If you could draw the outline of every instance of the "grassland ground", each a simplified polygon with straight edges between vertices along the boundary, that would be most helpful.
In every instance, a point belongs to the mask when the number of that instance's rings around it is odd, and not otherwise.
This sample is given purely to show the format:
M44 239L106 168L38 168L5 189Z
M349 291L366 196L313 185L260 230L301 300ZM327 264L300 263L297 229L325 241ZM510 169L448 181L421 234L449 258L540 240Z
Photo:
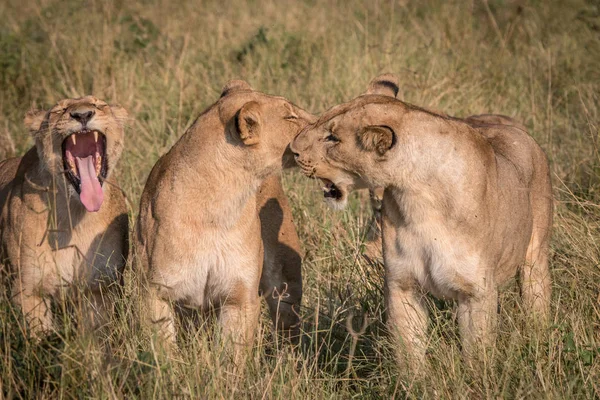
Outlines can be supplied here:
M136 218L139 197L151 167L206 107L216 100L225 81L241 77L263 92L282 95L315 114L361 93L374 75L389 71L401 77L399 99L459 116L488 113L506 114L524 123L549 156L555 197L554 233L551 246L552 322L546 330L525 330L516 285L509 285L501 294L499 335L483 366L472 371L461 360L453 303L428 299L431 316L427 379L417 380L397 373L385 330L381 262L364 258L366 232L371 218L365 193L354 194L345 213L326 208L317 184L294 171L284 173L284 183L306 255L304 262L303 345L294 351L280 348L273 336L266 310L261 317L261 330L243 376L231 377L204 331L195 331L182 341L182 354L169 360L161 356L137 327L140 300L135 283L139 277L128 267L124 298L118 302L119 313L99 340L80 334L76 322L77 307L58 302L59 331L39 343L26 338L21 315L3 297L0 303L0 398L169 398L176 396L199 398L522 398L600 398L600 32L600 4L597 0L531 1L476 0L472 1L250 1L225 3L221 1L3 0L0 9L0 158L22 154L33 144L21 120L28 109L48 106L62 98L90 94L127 107L132 117L126 135L126 149L119 166L119 180L129 199L131 222ZM363 321L368 322L364 334L351 336L348 325L359 332Z

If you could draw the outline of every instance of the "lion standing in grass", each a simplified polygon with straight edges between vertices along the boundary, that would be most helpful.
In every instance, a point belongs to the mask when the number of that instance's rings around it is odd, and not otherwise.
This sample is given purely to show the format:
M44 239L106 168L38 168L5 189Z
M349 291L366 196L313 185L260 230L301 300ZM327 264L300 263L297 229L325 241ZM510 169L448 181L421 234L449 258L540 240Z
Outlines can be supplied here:
M366 94L329 110L317 122L301 132L290 145L298 163L306 175L324 180L324 196L335 208L343 208L352 189L383 187L382 225L388 323L405 349L398 351L399 360L404 359L405 350L417 365L425 358L427 315L421 297L422 291L457 300L459 326L464 351L470 355L475 348L492 345L497 316L498 288L519 272L524 309L543 322L548 318L551 286L548 265L548 252L552 218L552 193L548 164L544 152L519 124L507 124L503 116L498 123L479 117L463 120L440 115L405 103L394 98L397 91L397 79L389 74L373 80Z
M120 276L128 255L128 221L125 197L119 189L109 182L123 148L124 133L123 124L128 115L122 107L110 105L89 95L83 98L62 100L48 111L29 112L25 120L35 140L35 146L22 157L5 160L0 163L0 253L5 273L9 275L11 298L21 309L34 337L53 329L52 314L47 300L58 295L62 288L82 284L89 290L90 303L86 313L93 328L106 321L112 308L111 297L107 293L116 285L120 285Z
M147 317L158 329L165 343L175 343L174 304L203 311L216 310L222 335L233 342L237 350L250 343L255 333L260 309L259 288L267 297L273 319L287 335L296 335L298 331L298 309L301 293L299 245L289 210L276 175L287 164L293 164L293 158L288 150L289 143L297 133L316 118L281 97L270 96L253 90L246 82L235 80L226 85L219 100L202 114L171 149L154 166L143 191L138 221L136 226L140 263L148 279Z

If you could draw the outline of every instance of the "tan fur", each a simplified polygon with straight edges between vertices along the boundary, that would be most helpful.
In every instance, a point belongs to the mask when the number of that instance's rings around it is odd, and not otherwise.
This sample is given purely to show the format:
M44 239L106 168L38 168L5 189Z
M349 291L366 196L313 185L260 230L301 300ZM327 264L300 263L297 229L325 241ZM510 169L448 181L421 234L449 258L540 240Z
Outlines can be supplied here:
M35 139L36 145L22 157L6 160L0 163L0 220L1 256L5 265L13 301L22 309L34 336L53 329L52 316L47 300L59 294L61 288L82 284L89 289L91 304L89 316L94 327L104 321L112 307L110 296L104 296L115 285L120 285L120 276L128 255L128 218L124 195L115 185L111 174L121 154L124 139L123 122L128 113L120 107L110 105L90 96L82 98L62 100L49 111L29 112L25 120ZM92 110L96 113L86 125L103 133L107 137L108 177L102 188L105 199L99 211L94 213L86 211L73 187L64 177L61 144L71 133L81 130L81 123L72 118L70 112Z
M372 213L372 218L368 229L366 248L365 252L369 257L374 259L380 257L382 253L381 224L381 211L383 199L384 188L379 187L374 189L369 189L370 202ZM494 114L483 114L466 117L465 121L472 124L501 124L514 126L524 131L528 130L522 124L507 116ZM436 110L431 112L445 116L447 115Z
M137 230L140 261L146 270L151 289L147 310L150 321L158 325L162 337L172 343L175 333L172 302L203 310L217 308L219 323L224 335L239 345L249 344L254 334L259 312L259 287L266 296L273 317L279 328L293 335L298 329L298 309L301 293L299 242L291 219L291 214L276 173L293 160L287 149L290 141L314 117L280 97L269 96L253 90L245 81L232 81L225 86L221 98L202 114L166 155L159 160L151 172L142 195Z
M485 117L471 117L466 120L452 118L404 103L388 95L367 93L347 103L334 107L296 137L290 146L306 175L331 180L342 193L341 199L331 201L338 207L344 204L350 190L363 187L384 187L383 204L383 244L389 324L414 361L421 362L425 354L427 315L420 298L422 291L458 301L458 319L464 349L468 355L476 347L493 343L499 286L519 272L524 308L542 320L548 317L550 290L548 263L548 248L552 219L552 196L548 165L543 151L519 124L507 124L504 116L501 124L488 124ZM369 134L366 147L362 135ZM402 360L404 352L399 349L398 356ZM389 140L389 131L393 132L393 141Z

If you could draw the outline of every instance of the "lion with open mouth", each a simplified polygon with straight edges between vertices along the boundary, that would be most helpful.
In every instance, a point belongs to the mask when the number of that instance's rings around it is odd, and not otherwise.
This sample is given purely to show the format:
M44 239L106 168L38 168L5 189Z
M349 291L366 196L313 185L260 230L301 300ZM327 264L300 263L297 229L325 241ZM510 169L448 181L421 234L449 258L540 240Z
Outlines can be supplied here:
M120 282L120 274L125 264L128 253L128 221L125 197L120 189L109 181L123 149L124 128L127 112L119 106L112 106L92 96L62 100L49 110L29 112L24 120L35 140L35 145L22 157L5 160L0 163L0 232L2 261L9 276L13 301L22 309L33 336L53 329L52 316L47 300L59 294L61 288L81 283L89 289L90 304L88 316L94 327L105 321L112 307L108 290Z
M458 301L458 322L464 351L468 355L493 343L497 312L499 287L519 273L524 309L540 322L548 320L551 285L548 264L548 254L553 204L549 168L544 152L522 126L507 117L488 115L459 119L437 113L396 100L397 77L386 75L373 79L366 94L331 109L302 131L289 145L304 173L323 182L323 196L334 208L344 208L351 190L363 188L384 188L382 204L382 228L388 322L399 343L398 360L407 358L418 366L425 359L427 315L421 296L423 292Z
M63 159L66 175L69 181L80 197L81 202L89 212L97 212L102 204L104 195L102 190L102 186L107 176L107 157L105 157L106 149L106 139L105 135L97 130L82 129L83 130L74 133L64 140L62 145L63 153Z

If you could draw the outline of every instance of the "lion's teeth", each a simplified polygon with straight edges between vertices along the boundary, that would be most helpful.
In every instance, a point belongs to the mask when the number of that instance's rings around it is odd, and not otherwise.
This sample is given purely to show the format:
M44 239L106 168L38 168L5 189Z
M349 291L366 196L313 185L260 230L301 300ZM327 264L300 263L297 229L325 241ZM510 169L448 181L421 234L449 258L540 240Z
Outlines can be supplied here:
M77 168L75 163L74 160L70 159L68 161L69 166L75 175L77 175Z
M94 139L96 143L98 140L98 132L96 131L94 131Z
M76 135L75 134L71 135L71 136L73 144L74 145L76 145Z
M102 157L97 151L96 156L96 163L95 167L96 171L96 174L99 175L100 173L102 162Z

